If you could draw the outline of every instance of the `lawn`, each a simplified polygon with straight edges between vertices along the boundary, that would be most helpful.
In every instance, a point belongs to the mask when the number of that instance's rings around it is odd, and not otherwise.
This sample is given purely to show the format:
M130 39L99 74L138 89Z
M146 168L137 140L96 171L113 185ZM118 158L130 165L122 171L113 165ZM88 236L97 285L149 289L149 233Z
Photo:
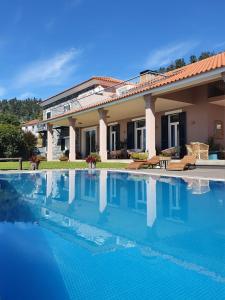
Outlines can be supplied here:
M87 163L85 162L66 162L56 161L48 162L44 161L40 163L39 169L74 169L87 168ZM128 165L125 163L105 162L107 163L97 163L97 168L122 169L123 169ZM0 162L0 170L17 170L19 166L19 162ZM27 162L23 162L23 169L28 171L30 167L30 163L26 161Z

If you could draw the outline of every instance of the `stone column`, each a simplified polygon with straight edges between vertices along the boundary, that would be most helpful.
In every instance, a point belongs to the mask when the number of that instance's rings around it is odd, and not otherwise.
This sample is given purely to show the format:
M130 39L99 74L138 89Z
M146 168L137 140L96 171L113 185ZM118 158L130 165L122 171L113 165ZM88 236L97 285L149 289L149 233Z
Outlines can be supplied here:
M101 158L101 161L107 161L107 124L106 119L107 115L107 111L103 110L104 109L99 109L99 145L99 154Z
M154 178L150 177L146 182L147 186L147 225L148 227L152 227L153 226L157 216L156 213L156 181Z
M145 103L145 107L146 127L146 150L148 153L149 158L150 158L156 154L155 145L155 102L153 99L151 94L144 96Z
M69 119L68 117L69 125L69 139L70 143L69 141L70 146L69 155L69 160L71 161L75 161L76 159L76 133L75 128L76 120L71 117Z
M52 161L53 159L53 128L52 124L49 124L48 122L47 127L47 161Z

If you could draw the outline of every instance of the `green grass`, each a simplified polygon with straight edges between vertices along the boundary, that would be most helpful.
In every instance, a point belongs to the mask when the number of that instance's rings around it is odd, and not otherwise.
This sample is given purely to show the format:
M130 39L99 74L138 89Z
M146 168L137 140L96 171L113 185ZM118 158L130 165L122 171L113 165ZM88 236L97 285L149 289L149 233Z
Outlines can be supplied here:
M40 163L39 169L78 169L87 168L87 163L85 162L66 162L56 161L48 162L44 161ZM97 168L122 169L123 169L128 165L125 163L105 162L107 163L97 163ZM19 166L19 162L0 162L0 170L17 170ZM29 170L30 168L30 163L26 161L27 162L23 162L23 170Z

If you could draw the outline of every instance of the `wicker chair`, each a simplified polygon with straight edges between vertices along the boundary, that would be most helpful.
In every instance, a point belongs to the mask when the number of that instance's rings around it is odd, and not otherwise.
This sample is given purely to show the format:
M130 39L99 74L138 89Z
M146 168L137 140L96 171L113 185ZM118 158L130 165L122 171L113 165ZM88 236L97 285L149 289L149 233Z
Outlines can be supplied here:
M191 145L186 144L187 155L193 155L193 150Z
M196 142L192 142L190 146L191 146L193 153L197 159L200 159L207 160L209 155L209 145L202 143Z

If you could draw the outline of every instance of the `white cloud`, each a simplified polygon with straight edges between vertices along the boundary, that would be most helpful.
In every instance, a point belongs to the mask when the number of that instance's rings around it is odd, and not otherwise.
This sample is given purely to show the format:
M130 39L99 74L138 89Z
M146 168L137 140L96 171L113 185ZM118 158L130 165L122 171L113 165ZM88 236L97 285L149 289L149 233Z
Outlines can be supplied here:
M31 92L25 92L23 93L17 97L18 99L23 100L29 98L33 98L36 96Z
M43 86L58 85L66 81L70 75L74 72L77 67L77 59L80 54L80 50L73 48L69 50L58 54L50 58L42 60L36 61L31 64L16 76L15 81L15 86L19 87L34 86Z
M6 89L2 86L0 86L0 97L4 96L6 92Z
M168 65L169 64L176 59L179 58L183 57L195 48L198 44L199 43L193 42L182 42L176 44L170 45L156 50L151 52L145 64L145 67L152 68L156 68Z

